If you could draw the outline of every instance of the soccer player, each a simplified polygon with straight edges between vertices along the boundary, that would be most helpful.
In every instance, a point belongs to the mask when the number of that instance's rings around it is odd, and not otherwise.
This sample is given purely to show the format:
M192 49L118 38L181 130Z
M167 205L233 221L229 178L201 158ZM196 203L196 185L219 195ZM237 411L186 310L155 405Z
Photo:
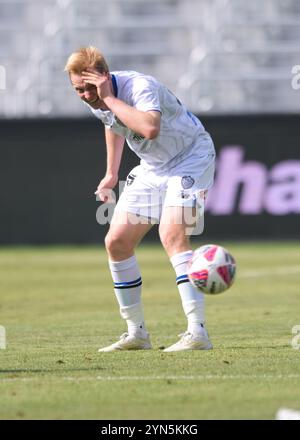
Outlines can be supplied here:
M96 116L104 123L107 149L107 170L95 193L103 202L107 201L107 195L116 185L125 140L142 161L128 175L125 187L116 206L105 242L116 297L118 301L121 317L126 321L128 329L116 343L98 350L104 352L124 350L151 349L151 344L145 323L141 298L142 280L134 249L155 223L159 223L159 234L161 242L169 257L176 274L176 280L187 322L187 328L178 341L163 351L169 352L187 350L203 350L212 348L205 326L203 294L192 286L187 277L187 265L192 255L190 236L193 228L203 221L205 196L207 191L213 184L215 155L213 142L200 121L163 85L153 77L133 71L110 71L103 55L95 47L86 47L71 54L65 67L73 87L78 95Z

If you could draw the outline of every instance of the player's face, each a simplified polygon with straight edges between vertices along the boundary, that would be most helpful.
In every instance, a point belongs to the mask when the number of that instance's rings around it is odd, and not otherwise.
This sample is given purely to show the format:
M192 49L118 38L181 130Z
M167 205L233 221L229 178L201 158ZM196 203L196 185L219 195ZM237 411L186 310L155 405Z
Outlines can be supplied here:
M97 92L96 86L95 86L91 84L84 83L81 76L73 73L70 74L70 79L73 86L76 92L80 98L91 106L95 109L105 107L104 103L99 99Z

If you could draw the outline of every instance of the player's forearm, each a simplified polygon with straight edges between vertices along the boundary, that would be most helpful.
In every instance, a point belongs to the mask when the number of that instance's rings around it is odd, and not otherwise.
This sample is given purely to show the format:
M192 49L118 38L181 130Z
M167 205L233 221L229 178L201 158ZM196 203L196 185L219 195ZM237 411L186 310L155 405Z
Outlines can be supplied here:
M105 132L107 151L107 162L106 173L116 177L117 179L118 175L124 146L124 138L115 134L106 128Z
M141 135L148 139L153 139L158 135L159 131L159 127L155 119L151 113L147 112L140 111L115 97L109 96L104 99L104 101L107 106L120 120L124 125L136 133Z

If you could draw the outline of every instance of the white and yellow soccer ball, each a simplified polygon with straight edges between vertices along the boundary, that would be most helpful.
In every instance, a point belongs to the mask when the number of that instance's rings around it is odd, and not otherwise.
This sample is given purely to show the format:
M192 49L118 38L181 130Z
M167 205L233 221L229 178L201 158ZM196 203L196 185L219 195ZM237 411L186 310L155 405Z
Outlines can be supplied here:
M195 250L188 266L188 277L191 283L198 289L207 294L218 294L228 289L234 283L236 272L236 263L234 258L226 249L221 246L213 244L209 244L200 247Z

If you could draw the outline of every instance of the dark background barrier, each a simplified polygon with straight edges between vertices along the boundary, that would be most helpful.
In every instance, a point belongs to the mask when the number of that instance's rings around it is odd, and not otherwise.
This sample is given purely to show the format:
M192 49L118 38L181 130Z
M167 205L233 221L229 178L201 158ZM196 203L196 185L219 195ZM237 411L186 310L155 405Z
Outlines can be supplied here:
M78 119L0 121L1 142L0 183L0 243L101 243L108 226L100 226L96 221L96 213L99 203L95 199L94 192L100 179L105 173L106 158L102 124L94 118ZM242 238L247 239L257 238L278 239L299 237L300 189L299 135L300 115L264 115L260 116L214 116L200 118L214 139L218 155L216 183L208 199L205 231L201 241ZM126 147L120 177L123 181L132 167L138 163L136 156ZM155 229L147 237L153 240L157 235Z

